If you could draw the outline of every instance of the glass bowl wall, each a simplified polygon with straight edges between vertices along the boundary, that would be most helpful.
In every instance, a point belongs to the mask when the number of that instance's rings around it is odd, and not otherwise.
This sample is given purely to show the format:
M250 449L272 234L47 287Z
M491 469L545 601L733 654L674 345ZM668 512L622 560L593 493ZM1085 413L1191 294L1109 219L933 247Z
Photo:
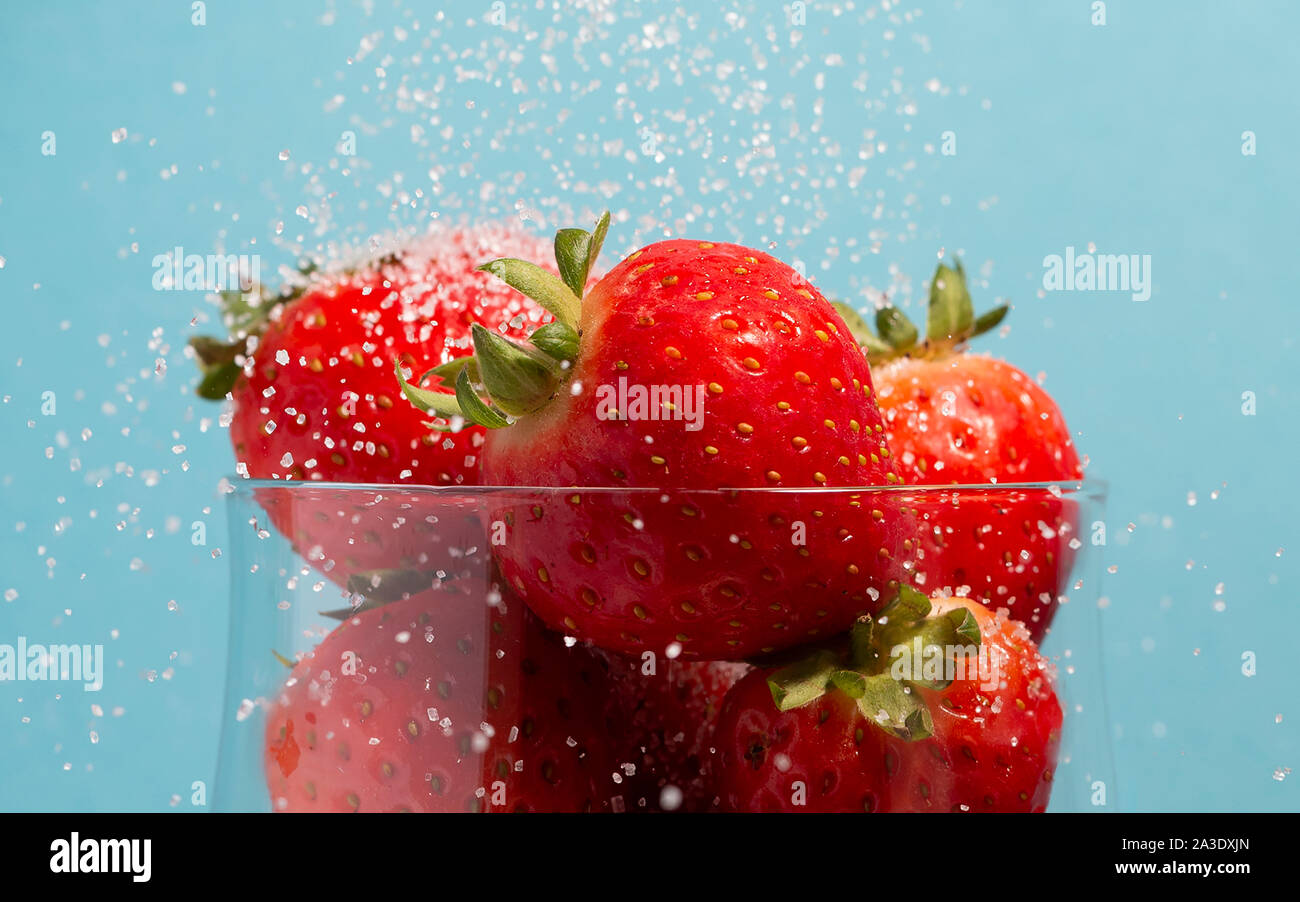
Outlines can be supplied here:
M722 491L520 488L422 488L242 480L230 492L232 590L227 683L214 803L222 810L614 811L713 810L711 720L726 689L755 661L841 633L862 611L876 612L902 580L930 592L961 595L1022 621L1053 665L1065 718L1049 809L1091 811L1115 807L1115 788L1102 676L1099 562L1089 537L1104 514L1101 484Z

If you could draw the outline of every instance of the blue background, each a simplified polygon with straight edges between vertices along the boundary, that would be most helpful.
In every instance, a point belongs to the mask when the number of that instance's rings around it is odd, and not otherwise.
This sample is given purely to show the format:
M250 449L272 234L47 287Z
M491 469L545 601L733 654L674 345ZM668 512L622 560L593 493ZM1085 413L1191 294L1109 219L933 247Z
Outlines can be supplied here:
M522 217L537 232L588 221L607 204L619 214L606 261L666 234L714 235L759 246L803 265L824 291L868 305L885 288L902 304L921 298L940 246L964 254L981 309L1002 296L1016 303L1006 334L983 345L1038 375L1062 406L1095 475L1109 481L1105 658L1123 808L1141 810L1297 810L1300 754L1292 624L1299 549L1290 466L1297 442L1296 307L1290 261L1296 242L1300 14L1286 3L1110 2L1100 27L1087 0L884 4L501 4L505 25L492 24L493 3L401 4L212 2L200 28L186 2L15 4L0 23L0 311L0 595L0 641L104 643L110 670L98 695L61 683L0 684L0 809L188 809L192 781L211 781L221 713L229 564L218 481L234 464L216 407L196 402L185 342L215 310L200 292L152 290L152 256L171 251L261 253L264 271L310 251L440 219ZM1043 257L1093 242L1100 253L1151 254L1155 293L1143 304L1122 293L1042 293ZM335 149L347 130L357 134L355 158ZM191 545L193 522L206 523L207 546ZM956 133L956 155L940 154L943 131ZM42 393L55 392L56 414L42 416ZM1257 154L1243 155L1243 131L1256 134ZM55 132L56 154L42 155L43 132Z

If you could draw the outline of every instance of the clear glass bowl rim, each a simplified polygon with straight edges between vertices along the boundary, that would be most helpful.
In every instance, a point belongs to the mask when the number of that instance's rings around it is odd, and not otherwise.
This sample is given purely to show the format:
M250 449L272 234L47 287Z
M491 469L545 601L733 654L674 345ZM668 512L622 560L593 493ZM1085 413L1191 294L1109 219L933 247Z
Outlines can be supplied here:
M424 494L452 497L497 496L515 493L535 494L570 494L574 492L652 497L661 495L730 496L736 493L748 495L791 495L889 494L938 496L973 493L1019 494L1042 493L1063 497L1083 497L1104 500L1110 487L1106 480L1090 477L1079 480L1065 480L1007 483L779 487L754 487L707 489L682 487L610 486L452 485L432 485L412 483L360 483L319 480L290 480L256 479L233 475L224 478L231 487L229 494L246 495L272 490L279 492L350 492Z

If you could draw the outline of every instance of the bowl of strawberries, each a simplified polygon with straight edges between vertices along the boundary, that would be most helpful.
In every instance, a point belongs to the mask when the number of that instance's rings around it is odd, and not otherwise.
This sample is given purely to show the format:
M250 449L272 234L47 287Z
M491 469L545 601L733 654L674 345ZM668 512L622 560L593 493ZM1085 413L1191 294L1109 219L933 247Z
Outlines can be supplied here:
M976 317L960 265L941 266L931 285L926 338L892 306L864 315L827 299L794 269L762 251L721 242L674 239L639 248L600 276L596 264L611 221L606 213L591 230L561 229L553 243L498 227L442 231L349 267L307 268L282 290L226 298L227 337L195 339L203 396L226 400L239 477L226 483L233 549L229 673L216 802L230 810L482 812L836 812L1096 810L1113 794L1100 666L1097 578L1087 541L1102 516L1105 486L1087 478L1057 405L1016 367L966 351L967 341L999 324L1007 308Z

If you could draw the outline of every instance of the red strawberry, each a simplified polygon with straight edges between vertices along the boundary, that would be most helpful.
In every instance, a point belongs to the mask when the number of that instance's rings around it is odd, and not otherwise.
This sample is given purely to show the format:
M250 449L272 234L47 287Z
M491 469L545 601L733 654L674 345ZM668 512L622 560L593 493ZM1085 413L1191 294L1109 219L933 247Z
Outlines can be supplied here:
M252 478L357 483L478 484L483 429L471 425L458 431L433 432L425 425L428 418L401 400L393 381L393 360L398 357L423 371L469 351L471 322L520 337L544 318L542 310L474 268L486 253L539 253L546 243L531 236L491 226L435 233L358 268L322 274L309 271L305 281L278 297L248 299L237 293L226 297L230 343L200 337L191 342L205 370L198 393L211 399L232 398L231 436L241 471ZM314 556L339 583L358 571L397 566L402 554L377 541L357 542L355 525L331 508L308 509L300 497L292 501L282 493L269 493L271 519L305 556Z
M896 308L886 306L876 314L877 336L853 313L845 312L856 335L866 346L877 381L877 399L889 443L909 484L932 485L1046 482L1078 482L1084 474L1064 418L1053 400L1025 373L1005 361L965 352L965 342L997 326L1009 310L1004 304L976 318L962 267L958 261L953 269L940 263L931 284L926 341L918 342L918 329ZM1003 607L1030 626L1036 641L1045 633L1074 559L1070 546L1078 531L1075 503L1036 490L1017 495L965 491L917 497L924 522L917 583L929 591L969 586L971 595L994 607Z
M543 631L522 605L491 605L482 598L443 590L365 611L345 621L296 667L271 710L267 724L266 771L274 811L600 811L616 793L605 725L598 716L609 689L603 667L583 648L567 649L558 638Z
M1046 808L1063 720L1048 667L1020 624L973 605L967 608L951 597L934 602L907 588L876 624L861 622L842 648L824 649L781 670L756 670L735 686L725 701L717 726L718 763L715 767L723 808L742 811L888 812L955 811L1036 812ZM965 669L944 669L958 648L978 649L982 665L969 658Z
M916 560L915 584L927 591L943 591L962 595L1023 622L1036 644L1044 640L1060 601L1069 593L1067 584L1079 544L1080 503L1074 487L1025 487L928 489L906 497L920 524L920 551Z
M886 494L828 490L897 482L865 357L830 304L793 269L760 251L729 244L672 239L643 248L616 266L579 300L608 223L607 213L593 233L565 229L556 240L559 280L520 260L497 260L483 267L526 292L557 317L522 345L475 327L475 358L456 374L458 406L448 407L445 396L407 387L412 401L445 416L459 412L493 427L484 449L484 476L499 485L614 488L610 490L507 493L498 514L508 531L504 543L494 547L504 577L548 624L609 649L634 654L679 644L683 659L741 657L840 632L909 572L913 523ZM821 492L743 492L758 488L827 488Z
M689 662L659 659L647 652L645 658L630 659L617 655L607 655L613 686L608 719L621 725L617 759L621 773L622 793L627 809L634 811L707 811L713 807L714 794L709 770L713 723L727 691L750 669L747 664L720 662Z
M1028 376L1008 362L963 351L934 358L903 357L874 367L878 382L878 401L890 442L895 443L905 479L911 484L999 484L1082 479L1082 468L1062 414L1050 397Z

